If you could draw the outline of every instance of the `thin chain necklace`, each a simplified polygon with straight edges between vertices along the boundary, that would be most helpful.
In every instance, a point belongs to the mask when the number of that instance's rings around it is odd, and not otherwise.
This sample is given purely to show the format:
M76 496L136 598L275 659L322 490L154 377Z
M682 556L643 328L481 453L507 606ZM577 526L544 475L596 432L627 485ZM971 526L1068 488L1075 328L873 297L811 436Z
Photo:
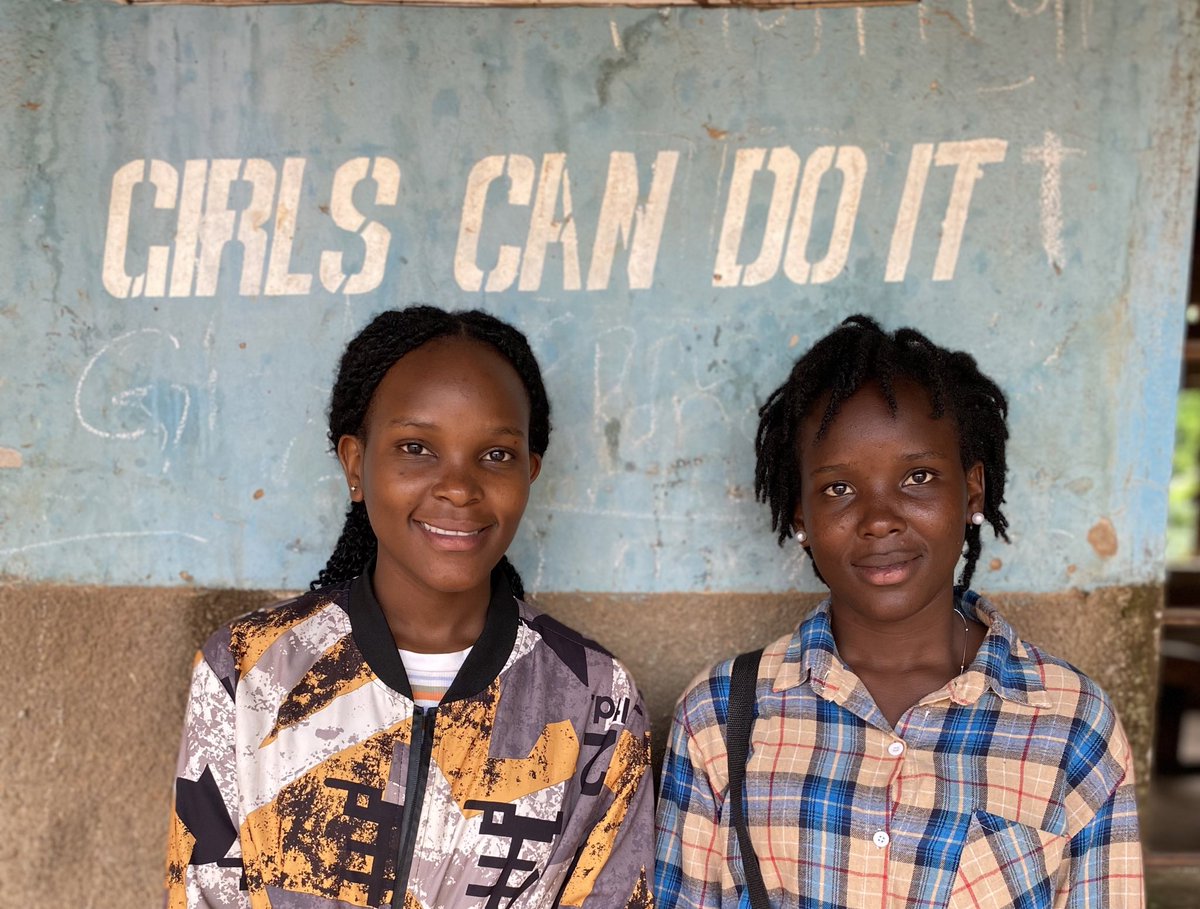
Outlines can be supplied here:
M954 611L964 622L964 637L962 654L959 674L960 676L965 672L969 637L969 624L965 615L964 615L956 609Z

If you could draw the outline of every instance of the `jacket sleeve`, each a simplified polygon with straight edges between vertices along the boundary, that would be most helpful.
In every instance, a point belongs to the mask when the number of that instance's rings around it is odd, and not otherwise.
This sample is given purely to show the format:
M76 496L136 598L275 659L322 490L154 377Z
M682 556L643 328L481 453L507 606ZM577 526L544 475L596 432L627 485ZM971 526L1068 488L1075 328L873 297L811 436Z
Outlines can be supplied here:
M650 909L654 904L651 890L654 854L654 801L649 724L642 697L631 686L629 713L625 725L610 727L611 743L601 744L600 759L607 752L609 757L606 768L593 767L589 776L596 779L603 772L602 792L605 809L589 833L563 889L557 906L587 909Z
M709 769L723 773L726 765L722 727L713 722L717 705L723 713L728 697L728 677L715 672L711 678L698 679L679 702L675 712L662 773L657 823L657 851L655 892L659 909L710 909L721 905L726 861L726 838L721 825L726 779L712 779ZM697 737L697 722L705 734ZM701 745L701 738L710 745L707 750Z
M219 632L195 658L174 787L167 854L165 906L169 909L247 909L250 904L247 892L242 889L243 870L238 833L238 799L234 741L234 673L227 645L221 643Z

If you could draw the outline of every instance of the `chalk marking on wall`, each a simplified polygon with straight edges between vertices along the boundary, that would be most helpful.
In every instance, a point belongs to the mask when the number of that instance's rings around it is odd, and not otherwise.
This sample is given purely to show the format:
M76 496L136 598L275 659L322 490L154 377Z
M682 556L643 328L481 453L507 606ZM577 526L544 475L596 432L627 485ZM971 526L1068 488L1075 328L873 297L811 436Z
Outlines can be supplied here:
M1024 6L1016 0L1006 0L1007 4L1011 10L1023 18L1027 18L1039 15L1045 11L1049 4L1049 0L1041 0L1040 4L1034 8L1028 8Z
M82 396L83 388L92 370L97 362L116 346L138 335L161 335L170 341L177 351L180 347L180 341L173 335L156 328L143 328L124 333L106 344L88 361L76 385L74 400L74 408L78 421L85 430L101 438L131 440L140 438L147 431L144 427L125 432L112 432L101 429L89 423L82 413ZM124 404L129 400L143 398L148 391L148 386L123 391L112 399L114 404ZM190 400L190 395L185 402L184 414L176 431L176 440L182 434ZM143 407L149 415L149 410Z
M0 469L12 469L21 468L23 464L23 459L20 451L12 448L0 447Z
M970 36L974 37L976 33L976 24L974 0L967 0L966 5L966 11L968 23L968 31Z
M1083 0L1081 12L1081 45L1084 50L1090 50L1090 24L1094 11L1094 0Z
M1062 193L1062 166L1064 161L1070 157L1086 155L1086 150L1064 146L1056 133L1046 129L1042 146L1023 149L1022 160L1027 164L1041 164L1043 168L1040 192L1040 221L1041 241L1049 265L1060 273L1065 258L1062 240L1063 218Z
M1032 74L1024 79L1010 84L995 86L985 86L977 88L977 93L1000 93L1014 91L1027 86L1035 84L1037 78Z
M1056 53L1058 61L1062 62L1065 58L1066 43L1065 38L1065 17L1064 0L1055 0L1056 40Z
M928 18L924 2L919 2L916 7L916 11L918 19L919 36L921 43L926 43L928 39L926 29Z
M821 48L823 28L821 11L818 9L813 12L813 27L814 45L813 56L820 55Z
M754 20L756 27L761 31L770 32L785 24L787 17L787 13L781 13L774 19L765 25L759 15Z
M866 40L865 17L865 9L859 6L856 10L856 28L858 48L860 56L866 56Z
M617 23L612 19L609 20L611 38L614 49L619 52L623 52L623 47Z
M209 406L207 424L210 432L215 431L219 407L216 394L218 375L217 369L211 365L215 340L215 315L208 323L203 339L202 345L210 365L209 371L206 382L206 389Z
M27 544L22 546L0 549L0 556L14 555L34 550L80 542L104 539L125 539L155 537L181 537L205 545L210 542L207 538L187 532L175 530L162 530L160 531L119 531L84 534Z

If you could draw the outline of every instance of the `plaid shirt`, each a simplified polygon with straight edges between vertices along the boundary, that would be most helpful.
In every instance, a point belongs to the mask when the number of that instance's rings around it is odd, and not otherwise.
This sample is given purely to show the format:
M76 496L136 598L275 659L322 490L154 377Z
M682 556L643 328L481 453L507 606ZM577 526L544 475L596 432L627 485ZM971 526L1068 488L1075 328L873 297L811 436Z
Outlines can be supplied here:
M959 604L990 628L969 670L919 701L892 729L859 679L838 659L826 601L804 620L795 634L767 646L760 666L746 783L748 825L772 904L820 909L907 907L1056 907L1114 909L1143 906L1143 884L1130 748L1110 701L1094 683L1071 666L1020 640L996 609L972 591L965 591ZM727 764L724 736L732 661L725 661L694 683L677 706L664 768L658 818L657 898L659 907L749 906L735 834L725 811Z

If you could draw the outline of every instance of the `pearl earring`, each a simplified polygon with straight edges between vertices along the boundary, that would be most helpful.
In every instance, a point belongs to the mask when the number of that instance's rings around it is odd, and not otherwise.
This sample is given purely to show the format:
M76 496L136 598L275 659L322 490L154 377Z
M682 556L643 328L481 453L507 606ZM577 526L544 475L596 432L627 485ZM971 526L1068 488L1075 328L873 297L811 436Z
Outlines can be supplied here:
M972 514L970 520L972 524L978 527L984 523L985 517L983 513L977 511Z
M798 544L803 547L807 541L807 533L801 529L797 529L795 532L795 538Z

